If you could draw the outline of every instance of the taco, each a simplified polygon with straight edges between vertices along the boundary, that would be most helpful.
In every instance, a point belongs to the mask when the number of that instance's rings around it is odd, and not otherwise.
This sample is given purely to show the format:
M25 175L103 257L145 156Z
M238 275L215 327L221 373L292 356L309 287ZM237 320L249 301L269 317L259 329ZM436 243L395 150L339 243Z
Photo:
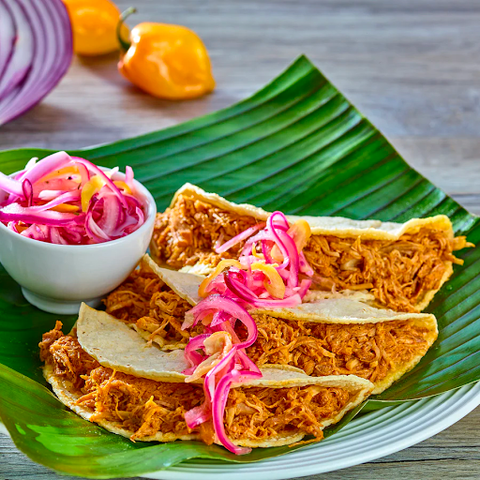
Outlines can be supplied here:
M125 325L104 312L99 312L83 305L76 327L69 335L63 335L59 321L53 330L45 334L40 344L41 358L45 361L44 374L59 399L80 416L130 440L171 442L177 440L202 440L208 444L218 443L211 422L205 422L199 428L188 429L184 413L204 403L203 385L184 383L180 370L185 366L177 352L158 352L155 358L150 355L146 342ZM311 436L317 441L323 439L323 429L339 421L346 413L364 401L374 386L366 380L350 375L312 378L294 369L270 367L263 370L263 377L248 384L234 385L229 394L224 413L224 426L226 434L234 444L249 447L267 447L293 444L302 440L304 436Z
M201 299L198 294L198 288L204 277L197 275L161 268L146 254L140 261L138 269L134 270L125 281L104 299L107 312L125 323L146 340L154 342L164 350L173 350L186 345L190 337L190 333L182 329L185 313L198 303Z
M362 291L370 303L400 311L418 312L423 310L452 273L452 264L463 263L453 255L454 251L470 246L464 237L454 237L451 221L444 214L428 218L412 219L402 224L373 220L359 221L338 217L286 216L291 223L303 217L309 224L312 234L304 250L305 256L315 273L313 288L321 290L352 291ZM150 247L154 261L178 270L184 268L192 273L209 274L222 258L237 258L245 242L240 242L226 252L216 253L215 248L250 228L266 220L270 213L251 205L232 203L215 194L207 193L198 187L186 183L175 195L169 208L163 213L157 215L153 237Z
M378 309L339 294L322 298L317 295L313 296L311 301L292 308L251 310L250 313L255 321L259 332L256 342L246 350L247 355L260 367L272 364L299 368L307 374L314 377L351 374L370 380L375 386L374 393L380 393L417 364L434 342L438 334L437 323L434 315L423 313L403 313L385 309ZM202 323L189 330L181 330L186 313L201 300L197 292L203 277L161 268L145 254L138 269L105 300L107 312L134 329L145 339L154 343L164 350L184 349L191 336L202 334L205 328Z

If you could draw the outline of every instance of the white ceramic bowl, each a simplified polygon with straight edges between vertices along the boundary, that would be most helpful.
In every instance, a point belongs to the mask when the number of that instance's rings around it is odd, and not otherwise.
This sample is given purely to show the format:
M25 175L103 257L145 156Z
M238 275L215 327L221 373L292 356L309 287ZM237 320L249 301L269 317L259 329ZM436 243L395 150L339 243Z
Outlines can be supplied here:
M144 199L146 207L146 219L144 224L136 231L122 238L113 241L91 245L60 245L47 243L25 237L12 231L0 222L0 261L11 277L21 285L24 297L32 304L45 311L58 314L77 314L82 301L93 307L99 306L102 298L125 280L147 250L152 235L156 211L155 200L144 186L135 180L138 195ZM117 180L124 180L124 174L116 173L113 178Z

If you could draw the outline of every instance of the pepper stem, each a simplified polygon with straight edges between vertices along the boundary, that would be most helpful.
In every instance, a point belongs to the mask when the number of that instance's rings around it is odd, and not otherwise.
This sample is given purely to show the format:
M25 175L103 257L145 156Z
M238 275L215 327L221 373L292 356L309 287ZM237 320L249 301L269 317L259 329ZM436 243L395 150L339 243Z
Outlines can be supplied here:
M137 12L136 8L134 7L129 7L121 14L116 30L117 38L122 50L126 51L130 48L131 44L131 43L123 39L121 29L124 24L124 23L128 17L132 14Z

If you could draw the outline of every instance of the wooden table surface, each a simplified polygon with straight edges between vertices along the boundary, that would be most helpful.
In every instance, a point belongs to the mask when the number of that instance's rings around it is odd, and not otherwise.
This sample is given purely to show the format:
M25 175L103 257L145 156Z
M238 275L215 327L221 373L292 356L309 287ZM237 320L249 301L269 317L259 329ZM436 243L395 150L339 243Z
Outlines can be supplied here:
M70 70L59 86L38 106L22 117L0 128L0 149L34 146L67 149L112 141L162 128L229 105L249 95L274 77L301 53L305 53L390 140L410 164L475 214L480 214L480 2L476 0L309 0L180 0L168 2L153 0L117 0L122 9L134 3L140 11L133 22L147 19L187 25L199 33L209 49L217 82L216 93L202 99L175 103L153 99L130 86L116 71L116 55L92 59L75 59ZM310 478L330 480L343 479L480 479L480 408L457 424L433 438L401 452L365 465ZM9 438L0 435L0 480L46 479L53 480L63 478L32 462L16 450Z

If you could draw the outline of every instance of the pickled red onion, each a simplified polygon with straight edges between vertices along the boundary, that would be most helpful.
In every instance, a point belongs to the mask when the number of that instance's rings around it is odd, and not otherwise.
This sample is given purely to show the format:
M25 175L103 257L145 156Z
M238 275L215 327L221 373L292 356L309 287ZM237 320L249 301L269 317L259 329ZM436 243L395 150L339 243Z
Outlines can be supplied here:
M259 231L257 225L246 230L214 250L218 253L223 252L242 241L247 240L238 261L242 268L233 260L224 260L218 264L216 271L203 282L199 293L202 296L215 293L232 296L251 306L258 308L268 308L291 307L300 304L308 289L305 282L299 288L299 273L311 276L313 272L299 246L303 247L306 243L310 234L310 229L307 223L302 220L298 221L290 227L284 214L280 212L274 212L267 219L265 228ZM281 289L277 282L277 277L268 274L267 266L274 268L286 287ZM227 272L219 273L230 263L237 268L230 267ZM262 251L260 256L256 249L257 242L261 247ZM265 264L263 268L256 268L262 261L261 255Z
M210 295L186 313L184 323L182 329L194 327L198 322L203 320L208 315L212 315L219 311L224 313L226 317L236 320L240 320L245 326L247 330L247 340L238 344L238 348L247 348L253 344L257 338L258 332L257 327L255 322L248 312L233 299L220 295Z
M233 383L242 383L250 379L261 378L262 374L241 349L239 344L232 345L230 335L225 333L226 339L230 338L230 343L226 342L224 346L220 345L223 351L211 352L210 358L213 358L212 368L205 374L204 385L205 400L203 404L190 410L185 413L185 419L188 427L192 429L212 418L215 434L218 441L230 451L238 455L250 453L251 449L237 446L227 437L224 426L224 411L230 389ZM193 338L191 342L195 349L207 351L206 340L213 338L208 335L201 335ZM192 381L196 379L198 370L208 361L208 357L197 354L202 360L186 381ZM224 351L226 345L229 351ZM247 369L253 365L253 369ZM199 374L204 373L200 370Z
M126 181L131 194L120 190L112 178L118 169L113 169L107 173L87 160L77 157L71 157L65 152L57 152L39 161L29 161L24 170L12 178L0 173L0 220L12 230L26 237L51 243L70 245L100 243L115 240L131 233L140 227L145 221L145 205L135 194L132 169L127 167ZM97 178L96 189L89 194L82 210L82 193L84 188Z
M311 284L311 279L299 279L300 272L310 277L313 273L302 251L310 235L310 228L305 221L296 222L291 228L283 212L275 212L263 223L251 227L215 249L216 253L223 253L242 241L246 241L238 260L222 260L213 273L201 283L198 295L206 297L186 314L183 329L193 327L201 321L205 326L205 334L191 338L185 350L185 358L190 366L183 372L191 376L186 381L193 381L203 376L205 397L204 404L185 413L186 425L192 429L207 421L212 421L217 441L230 451L238 455L249 453L251 449L236 446L226 435L224 423L224 413L229 391L234 383L238 384L251 379L262 377L261 371L244 351L255 342L258 334L256 323L245 308L268 308L291 307L301 303ZM242 342L235 333L235 325L238 319L247 327L247 339ZM213 337L230 339L218 345L219 351L213 352L208 347ZM255 249L258 242L261 246L261 254Z
M254 233L261 229L266 225L262 222L251 227L247 229L220 246L216 246L215 249L216 253L222 253L226 251L236 244L243 240L248 238Z

